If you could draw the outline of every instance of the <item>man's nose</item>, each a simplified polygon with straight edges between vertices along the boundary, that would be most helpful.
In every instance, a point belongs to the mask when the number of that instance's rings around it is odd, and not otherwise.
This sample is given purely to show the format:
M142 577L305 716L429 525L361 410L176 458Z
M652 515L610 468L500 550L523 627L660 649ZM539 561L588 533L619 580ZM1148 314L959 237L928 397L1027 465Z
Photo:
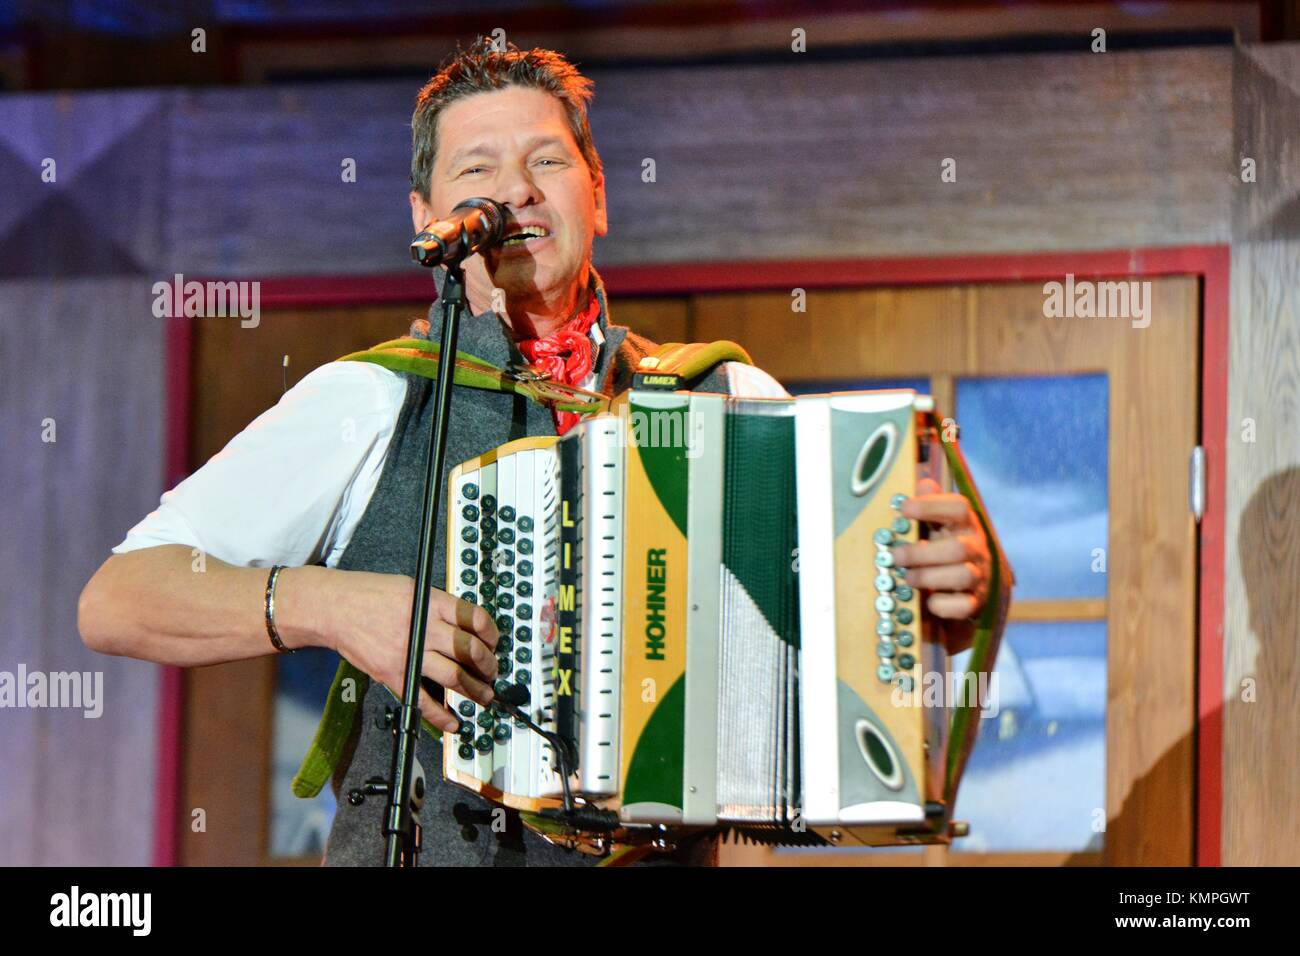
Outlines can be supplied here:
M511 166L504 169L497 185L497 201L513 208L520 208L541 201L541 194L528 170L522 166Z

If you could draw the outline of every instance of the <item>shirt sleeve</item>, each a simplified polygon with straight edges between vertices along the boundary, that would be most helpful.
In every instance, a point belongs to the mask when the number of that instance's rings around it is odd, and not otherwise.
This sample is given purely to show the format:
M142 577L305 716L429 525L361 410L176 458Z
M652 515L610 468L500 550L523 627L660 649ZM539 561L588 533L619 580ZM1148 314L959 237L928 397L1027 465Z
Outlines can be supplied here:
M407 389L403 376L366 362L331 362L312 371L193 474L162 496L159 507L130 530L113 554L166 544L184 544L236 566L305 565L321 562L334 567L347 546L376 487Z

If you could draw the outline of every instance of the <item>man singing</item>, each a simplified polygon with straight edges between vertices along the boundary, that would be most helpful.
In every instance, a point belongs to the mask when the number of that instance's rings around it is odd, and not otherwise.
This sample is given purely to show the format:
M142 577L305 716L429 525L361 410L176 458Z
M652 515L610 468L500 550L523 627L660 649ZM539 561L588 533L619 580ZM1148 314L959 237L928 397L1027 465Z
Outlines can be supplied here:
M187 480L162 496L160 506L131 530L83 590L79 607L80 633L93 650L179 666L208 665L311 646L331 648L369 677L359 714L333 778L340 795L389 772L392 735L376 723L401 689L413 591L425 449L434 408L432 381L365 362L332 362L312 372ZM543 49L498 51L484 40L455 55L419 93L413 119L411 213L416 232L466 198L488 196L507 207L511 239L464 264L470 315L462 322L459 347L497 366L526 362L568 384L613 395L630 387L632 369L654 344L611 322L604 289L591 263L593 238L608 232L604 179L586 115L592 85L561 54ZM423 865L585 865L595 858L550 845L508 813L502 828L482 798L441 780L440 742L423 733L417 754L427 773ZM904 506L904 515L933 524L932 539L896 550L912 584L928 590L927 609L951 623L951 645L959 646L988 595L988 543L964 498L928 487ZM499 629L483 608L433 590L423 674L485 705L494 699ZM563 433L576 419L513 394L457 387L447 442L446 468L522 436ZM382 797L354 806L341 799L325 855L330 865L377 865L383 861ZM785 397L772 377L742 363L722 363L688 387L755 397ZM419 711L435 727L455 732L460 719L422 691ZM708 863L713 844L700 840L679 850L674 862ZM411 332L438 341L437 312ZM445 580L446 550L438 539L433 580ZM195 549L206 555L204 574L191 569ZM274 591L273 615L266 614L268 588ZM445 495L438 527L447 527Z

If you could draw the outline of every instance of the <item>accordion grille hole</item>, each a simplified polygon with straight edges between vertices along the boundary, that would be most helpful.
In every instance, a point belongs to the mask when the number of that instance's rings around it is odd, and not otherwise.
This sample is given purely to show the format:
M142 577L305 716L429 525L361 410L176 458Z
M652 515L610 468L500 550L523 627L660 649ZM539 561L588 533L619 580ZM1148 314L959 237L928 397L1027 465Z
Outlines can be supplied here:
M897 438L897 427L891 422L885 422L876 429L864 443L858 454L851 473L851 491L854 496L861 497L869 493L882 479L890 461Z
M860 753L872 773L888 788L895 791L901 790L904 782L901 764L892 746L876 726L864 718L860 718L855 725L855 734Z

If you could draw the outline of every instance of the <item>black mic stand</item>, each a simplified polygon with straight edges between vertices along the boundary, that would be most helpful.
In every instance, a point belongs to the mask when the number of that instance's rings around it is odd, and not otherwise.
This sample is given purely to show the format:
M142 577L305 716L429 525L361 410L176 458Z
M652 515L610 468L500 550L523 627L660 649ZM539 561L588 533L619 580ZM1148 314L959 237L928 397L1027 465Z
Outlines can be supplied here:
M438 373L435 382L435 409L426 459L426 470L415 585L401 707L395 732L389 782L374 781L367 783L365 792L389 796L383 829L386 839L386 867L415 867L421 847L420 813L425 793L425 774L416 757L421 715L418 706L433 570L437 520L442 490L442 483L460 318L467 307L461 258L446 262L446 276L440 300L442 320Z

